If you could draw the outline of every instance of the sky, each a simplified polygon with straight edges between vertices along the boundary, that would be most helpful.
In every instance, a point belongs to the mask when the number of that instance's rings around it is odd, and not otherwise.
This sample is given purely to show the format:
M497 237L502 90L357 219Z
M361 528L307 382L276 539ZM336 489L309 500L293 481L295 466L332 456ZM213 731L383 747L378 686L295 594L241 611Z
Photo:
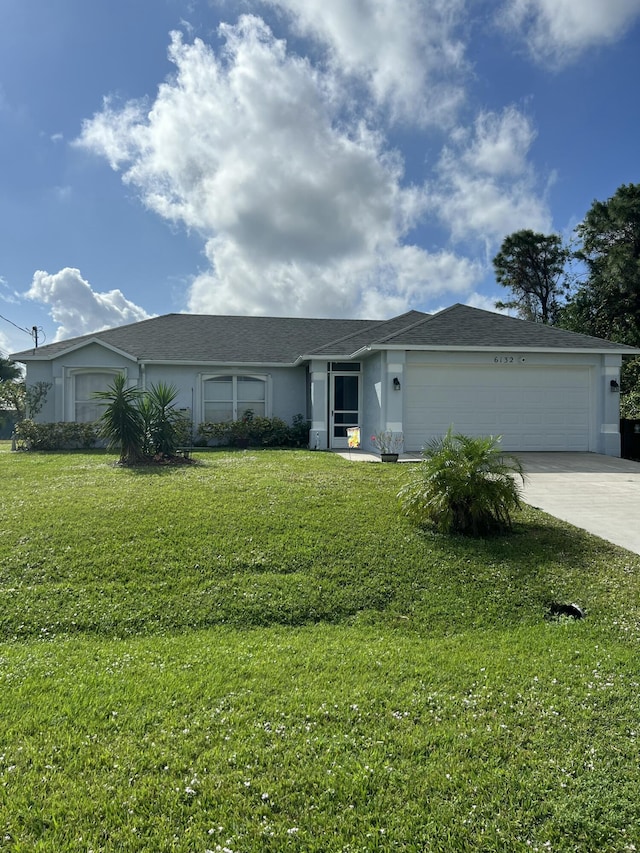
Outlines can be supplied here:
M458 302L491 310L508 293L496 283L491 262L505 236L523 228L570 237L594 201L610 198L621 184L640 182L640 0L179 0L2 0L0 7L0 356L32 347L33 329L43 344L171 312L382 319L412 309L433 312Z

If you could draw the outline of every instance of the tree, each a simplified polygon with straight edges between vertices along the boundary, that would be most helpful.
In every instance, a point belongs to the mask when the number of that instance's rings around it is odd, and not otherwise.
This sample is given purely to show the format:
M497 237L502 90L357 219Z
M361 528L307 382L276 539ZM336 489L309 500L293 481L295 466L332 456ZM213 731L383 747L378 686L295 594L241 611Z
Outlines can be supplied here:
M640 348L640 184L621 185L614 195L605 202L594 201L584 220L576 229L582 245L574 256L586 266L587 276L560 314L559 324L568 329ZM640 395L640 360L634 359L623 363L621 374L621 412L628 417L638 414Z
M49 389L53 387L51 383L40 381L27 387L24 381L8 380L0 382L0 403L2 407L15 413L19 420L35 417L43 408Z
M17 364L9 359L0 356L0 382L19 380L22 375L21 371Z
M562 327L634 346L640 346L640 183L620 186L615 194L605 202L594 201L584 220L576 229L582 246L574 255L587 267L587 278L567 303L560 320Z
M565 268L571 252L563 246L560 236L554 234L546 235L526 229L515 232L504 239L500 250L493 260L497 281L512 291L512 298L506 302L496 301L496 308L514 308L521 318L547 324L555 322L562 300L568 290Z
M166 456L173 456L179 442L179 424L181 420L181 414L175 409L174 405L178 392L175 386L160 382L156 385L152 385L144 398L146 403L144 416L149 445L153 454L160 454Z
M103 401L104 410L98 421L101 436L107 439L110 447L119 449L121 464L135 465L157 454L173 456L184 428L184 417L173 407L178 392L175 387L162 382L152 386L149 391L144 392L134 388L127 388L124 374L118 374L105 392L95 392L94 396Z
M104 401L105 408L98 421L101 436L107 439L110 447L120 450L120 463L125 464L135 464L141 461L144 456L143 448L144 430L143 422L138 405L141 393L137 388L126 388L126 380L124 374L118 374L106 391L95 392L94 396Z

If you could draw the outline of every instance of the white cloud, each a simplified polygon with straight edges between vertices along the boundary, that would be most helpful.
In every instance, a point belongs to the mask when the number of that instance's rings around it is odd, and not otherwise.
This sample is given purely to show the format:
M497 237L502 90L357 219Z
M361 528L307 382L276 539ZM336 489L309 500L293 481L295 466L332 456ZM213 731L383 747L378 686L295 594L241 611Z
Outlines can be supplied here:
M150 316L140 307L125 298L120 289L102 293L95 292L87 281L83 279L78 269L65 268L52 275L44 271L35 271L30 289L25 295L30 299L38 301L50 306L50 315L58 327L54 340L60 340L146 319Z
M640 0L508 0L500 14L502 25L520 33L536 61L558 67L566 65L586 50L599 45L612 43L622 37L640 15Z
M506 234L524 228L544 231L551 228L551 217L545 197L538 190L536 176L528 162L528 152L536 134L529 120L512 106L501 113L484 113L479 115L473 128L460 128L452 136L452 142L442 153L439 164L439 179L433 189L432 199L438 214L449 227L455 242L478 238L490 248Z
M472 263L451 253L430 254L415 246L403 245L408 233L420 220L428 204L424 188L405 185L401 159L387 148L383 137L360 120L347 121L337 74L314 68L309 61L287 53L285 42L275 39L261 18L244 15L235 26L223 25L220 31L226 42L218 56L199 39L188 45L174 32L169 53L177 74L161 86L149 111L135 101L118 110L107 100L102 111L84 124L79 144L105 157L115 169L123 169L123 180L137 189L148 208L163 217L202 233L210 269L194 279L188 307L191 311L330 316L362 316L374 305L399 305L403 310L418 291L424 298L447 289L465 289L478 277Z
M312 37L328 48L330 65L336 73L356 76L364 80L376 102L389 108L392 117L413 123L445 125L451 122L465 96L461 78L467 69L464 54L464 44L457 35L464 8L464 0L402 0L401 9L395 0L266 0L271 5L287 11L292 17L299 34Z

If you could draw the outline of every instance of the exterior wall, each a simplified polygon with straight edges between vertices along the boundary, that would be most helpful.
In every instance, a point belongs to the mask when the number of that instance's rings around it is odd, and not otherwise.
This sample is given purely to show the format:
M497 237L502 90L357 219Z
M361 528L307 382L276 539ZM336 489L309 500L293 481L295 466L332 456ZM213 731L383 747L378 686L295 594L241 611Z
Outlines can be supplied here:
M309 367L309 382L310 414L311 424L309 438L309 448L319 450L326 450L329 446L329 425L328 421L329 397L329 385L328 364L326 360L313 360Z
M203 376L209 376L213 374L230 375L259 375L267 377L268 387L268 400L266 414L270 417L278 417L289 423L296 414L307 416L307 395L306 370L304 366L294 368L286 367L253 368L221 366L185 365L166 365L150 364L142 367L142 387L149 389L153 384L161 382L176 386L179 391L176 403L176 408L193 411L195 426L203 420L202 385Z
M382 429L384 421L383 410L386 400L386 395L383 383L385 353L378 352L362 362L362 380L363 386L361 424L361 449L372 452L376 452L370 440L372 435Z
M371 441L371 435L387 430L397 435L403 433L403 405L402 386L406 354L402 351L376 353L363 364L363 381L364 385L363 406L363 425L362 448L371 452L378 452ZM395 378L400 384L399 389L394 383ZM401 445L398 450L402 450Z
M616 382L619 390L620 379L621 357L604 355L601 359L600 369L597 378L596 412L599 413L600 423L600 434L598 438L598 452L611 456L619 457L621 453L620 418L620 399L618 390L612 390L611 383Z
M26 380L28 386L40 381L50 382L52 386L49 391L44 405L37 417L38 422L56 422L73 420L73 398L72 387L74 371L86 369L109 370L116 372L125 372L130 383L135 385L139 380L139 370L136 363L105 347L95 344L89 345L65 354L59 358L49 361L29 361L26 365L27 369Z
M99 344L90 344L50 361L27 362L27 383L48 382L52 384L38 421L70 421L73 417L73 371L91 368L126 372L129 383L144 388L161 381L178 386L177 408L194 412L194 420L197 424L202 417L201 380L203 374L255 373L269 376L269 414L290 422L294 415L301 414L311 419L310 448L325 449L329 446L329 384L327 360L313 361L309 366L244 369L209 365L141 365ZM403 414L406 405L405 370L414 363L431 364L440 368L450 365L490 365L501 351L469 352L390 351L373 353L362 361L361 441L363 449L372 450L370 435L381 430L403 433ZM509 352L518 359L525 358L527 365L552 368L559 365L588 367L590 379L590 447L592 451L614 456L620 456L619 411L619 394L611 390L611 381L619 382L621 356L580 353ZM511 368L496 363L496 382L500 381L500 371ZM400 382L400 390L394 390L394 377Z
M267 376L268 386L267 416L277 416L290 423L295 414L308 415L307 396L307 367L288 368L258 368L254 369L234 368L227 366L139 364L97 344L90 344L54 360L29 362L27 366L27 384L43 381L52 383L46 402L38 418L40 422L73 420L73 377L78 370L112 370L116 372L125 372L129 385L134 385L143 390L160 382L176 386L178 392L176 407L190 412L194 409L194 420L196 424L202 420L202 375L219 374L257 374Z
M52 366L51 362L29 362L26 377L26 384L29 386L42 382L51 384L41 411L35 419L41 422L51 422L56 420L55 414L56 410L55 401L56 394L55 379L52 373Z
M393 390L393 376L401 376L405 357L404 353L394 353L391 361L387 364L387 354L383 352L376 352L366 359L358 359L361 364L361 408L359 422L361 430L361 449L376 452L370 439L373 434L383 430L402 431L402 399L399 392ZM310 368L311 412L310 447L314 449L328 449L331 445L329 407L331 374L328 361L312 361Z

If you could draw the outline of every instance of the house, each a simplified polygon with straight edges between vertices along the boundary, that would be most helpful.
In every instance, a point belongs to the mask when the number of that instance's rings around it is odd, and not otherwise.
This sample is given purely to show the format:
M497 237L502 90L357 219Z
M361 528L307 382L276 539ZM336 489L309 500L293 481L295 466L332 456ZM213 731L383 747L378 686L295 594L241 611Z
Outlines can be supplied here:
M385 321L225 316L170 314L13 354L12 359L26 364L28 385L41 381L52 383L39 421L91 421L100 414L93 392L105 389L117 372L124 372L129 384L143 389L161 381L179 388L177 406L190 413L194 423L235 419L248 409L261 416L277 416L287 421L299 413L311 419L310 446L319 449L347 447L347 428L360 426L363 448L372 449L370 435L383 429L403 434L405 451L419 451L432 437L444 434L451 424L457 433L502 435L502 448L512 451L588 451L620 456L618 386L622 357L640 355L639 349L458 304L432 315L413 310Z

